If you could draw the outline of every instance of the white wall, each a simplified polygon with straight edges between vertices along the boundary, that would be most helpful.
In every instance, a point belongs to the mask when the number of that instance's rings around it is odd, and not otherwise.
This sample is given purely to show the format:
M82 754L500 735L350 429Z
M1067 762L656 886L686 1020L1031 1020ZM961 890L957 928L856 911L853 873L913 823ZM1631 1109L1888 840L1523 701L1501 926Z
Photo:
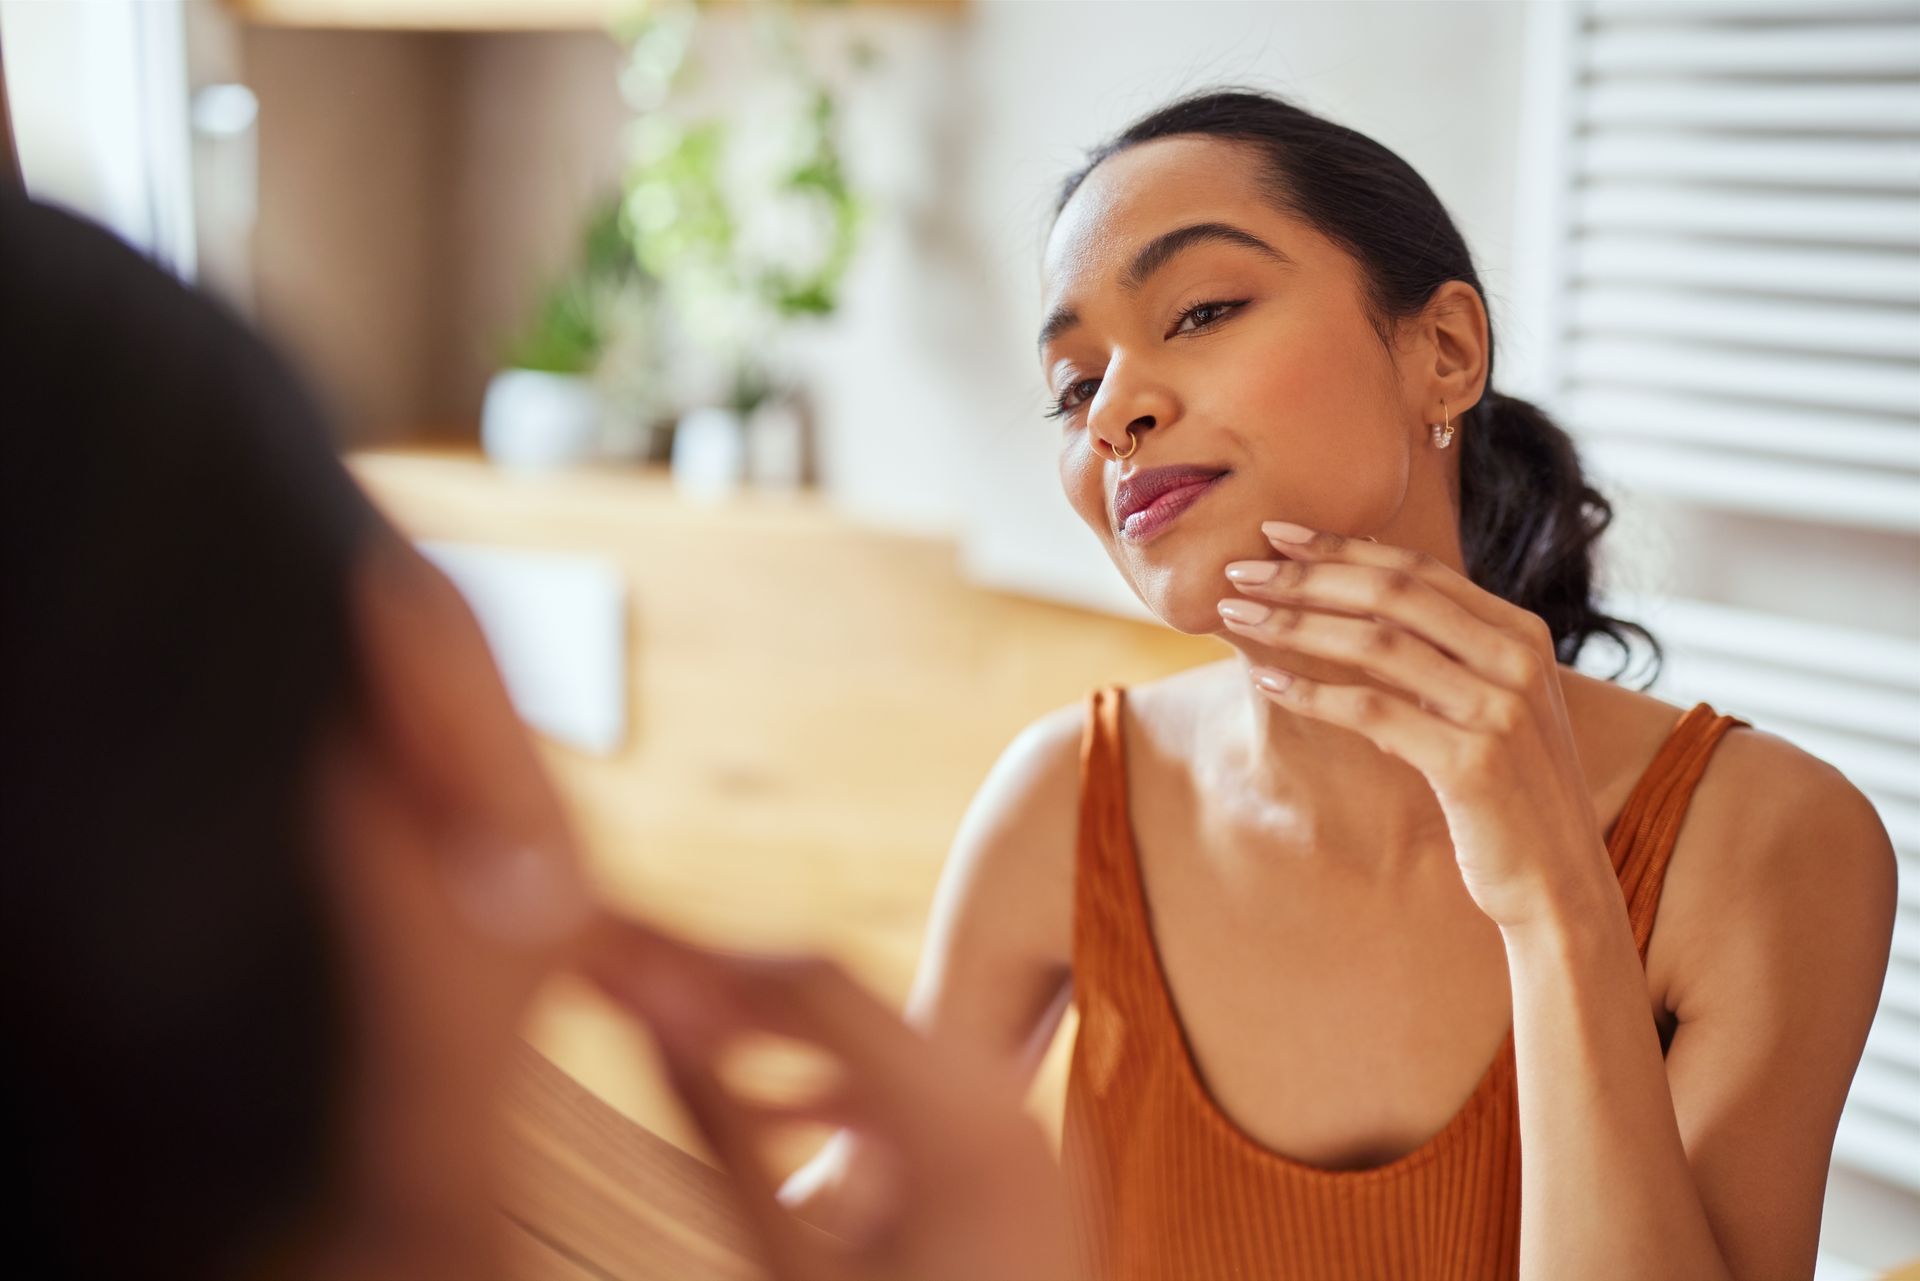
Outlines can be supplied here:
M963 11L952 57L938 50L938 29L923 19L870 22L888 53L883 112L861 117L877 140L861 155L907 217L882 226L864 254L844 321L810 352L822 400L826 483L846 508L875 519L959 531L971 572L990 583L1135 613L1134 600L1060 494L1055 474L1055 435L1040 418L1045 399L1031 341L1040 321L1038 264L1053 193L1086 150L1148 110L1184 92L1230 82L1274 90L1380 139L1421 171L1451 209L1476 255L1492 301L1496 334L1505 323L1524 11L1521 5L1473 3L1230 3L1148 0L1101 6L1059 0L989 1ZM932 139L912 166L897 167L901 139Z
M0 37L7 51L7 96L23 177L32 195L97 220L164 265L191 280L195 266L185 87L186 57L181 0L98 0L85 4L0 2Z

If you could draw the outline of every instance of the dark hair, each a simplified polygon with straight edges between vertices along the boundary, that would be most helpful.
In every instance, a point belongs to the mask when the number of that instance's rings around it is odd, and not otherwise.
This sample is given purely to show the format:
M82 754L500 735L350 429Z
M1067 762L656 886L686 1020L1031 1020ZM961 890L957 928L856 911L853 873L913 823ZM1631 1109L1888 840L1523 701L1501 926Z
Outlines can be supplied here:
M1363 270L1375 332L1390 345L1394 322L1417 314L1441 284L1458 279L1486 298L1464 239L1430 186L1398 155L1373 139L1266 93L1224 89L1185 97L1148 114L1090 153L1084 165L1064 181L1055 210L1056 218L1089 173L1106 158L1136 145L1169 136L1196 135L1249 144L1265 158L1266 191L1277 208L1308 223L1351 253ZM1473 409L1459 417L1460 534L1467 571L1473 582L1540 616L1550 627L1559 661L1571 664L1591 637L1605 636L1621 649L1620 677L1630 659L1630 634L1649 644L1656 677L1662 649L1645 627L1601 612L1593 595L1594 545L1613 519L1611 505L1586 479L1570 436L1535 405L1493 390L1493 344L1490 326L1486 393Z
M351 704L356 686L348 617L351 567L379 522L334 455L319 415L279 361L238 322L95 226L0 191L0 497L5 775L0 842L8 867L0 905L0 1014L8 1078L0 1088L0 1124L19 1222L9 1242L32 1276L214 1276L261 1265L261 1252L283 1243L331 1177L347 1024L314 844L312 756L328 717Z

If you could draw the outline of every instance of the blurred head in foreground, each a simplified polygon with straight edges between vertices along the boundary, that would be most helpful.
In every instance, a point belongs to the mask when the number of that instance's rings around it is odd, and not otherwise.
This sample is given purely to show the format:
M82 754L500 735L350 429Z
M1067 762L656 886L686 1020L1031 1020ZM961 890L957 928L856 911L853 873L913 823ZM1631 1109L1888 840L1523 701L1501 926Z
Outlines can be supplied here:
M424 1274L480 1262L495 1080L530 995L584 922L588 903L561 810L460 597L370 507L335 458L317 410L277 359L239 323L96 228L8 193L0 196L0 496L5 768L0 837L10 881L0 900L0 1001L10 1073L1 1106L19 1217L11 1252L34 1274L214 1276L261 1271L356 1271L371 1260Z

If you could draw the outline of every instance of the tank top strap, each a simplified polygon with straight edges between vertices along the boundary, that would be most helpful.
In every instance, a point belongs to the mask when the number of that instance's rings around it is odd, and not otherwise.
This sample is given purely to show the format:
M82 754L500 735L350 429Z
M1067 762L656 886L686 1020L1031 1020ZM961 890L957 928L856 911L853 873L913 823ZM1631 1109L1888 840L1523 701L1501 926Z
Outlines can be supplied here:
M1638 954L1645 961L1669 861L1693 794L1718 743L1730 729L1751 724L1741 718L1716 712L1707 702L1698 702L1681 716L1627 798L1611 830L1607 846L1626 902Z
M1080 752L1080 832L1082 848L1097 844L1106 861L1114 861L1112 847L1124 824L1125 788L1125 760L1122 712L1124 693L1118 685L1094 689L1088 699L1088 713Z
M1124 732L1124 688L1110 685L1091 692L1081 753L1080 802L1075 867L1073 946L1076 989L1114 985L1129 989L1141 975L1116 973L1145 963L1148 953L1143 950L1146 908L1130 834Z

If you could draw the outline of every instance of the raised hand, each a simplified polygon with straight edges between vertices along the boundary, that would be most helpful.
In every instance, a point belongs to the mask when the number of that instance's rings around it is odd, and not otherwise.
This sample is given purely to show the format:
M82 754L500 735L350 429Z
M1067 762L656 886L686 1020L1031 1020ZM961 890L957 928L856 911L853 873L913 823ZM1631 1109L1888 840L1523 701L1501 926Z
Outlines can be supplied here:
M1290 711L1351 729L1422 772L1445 812L1460 869L1476 905L1501 926L1521 924L1538 915L1556 895L1585 903L1618 893L1561 696L1553 641L1543 619L1488 592L1427 553L1274 521L1261 528L1283 559L1233 562L1225 572L1237 595L1221 600L1218 611L1229 630L1272 649L1297 652L1352 666L1389 687L1321 683L1278 667L1257 666L1252 673L1259 692Z

